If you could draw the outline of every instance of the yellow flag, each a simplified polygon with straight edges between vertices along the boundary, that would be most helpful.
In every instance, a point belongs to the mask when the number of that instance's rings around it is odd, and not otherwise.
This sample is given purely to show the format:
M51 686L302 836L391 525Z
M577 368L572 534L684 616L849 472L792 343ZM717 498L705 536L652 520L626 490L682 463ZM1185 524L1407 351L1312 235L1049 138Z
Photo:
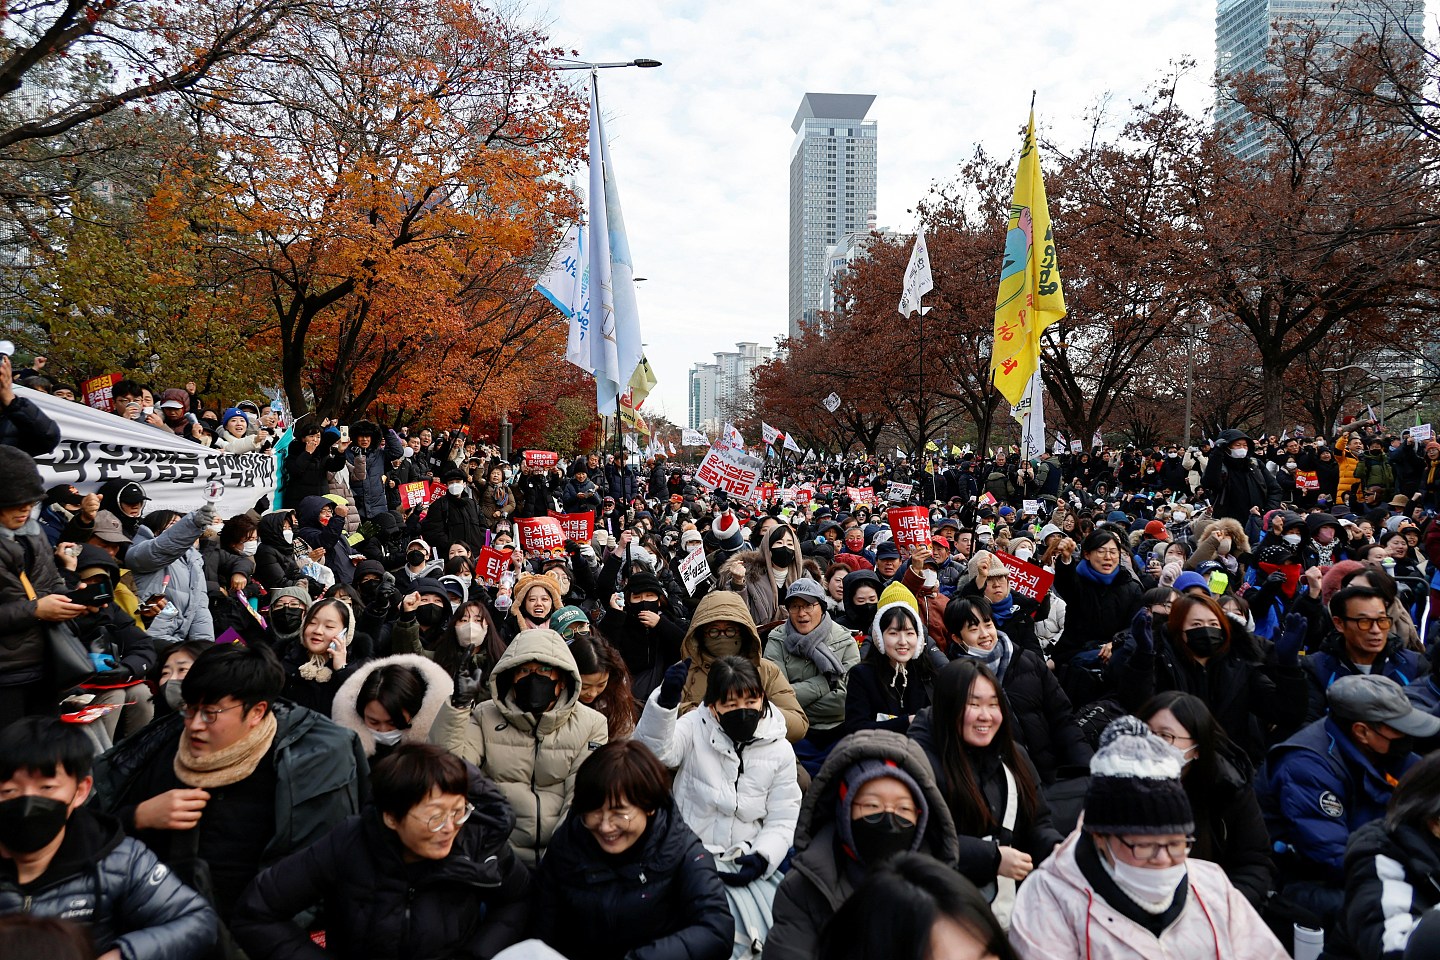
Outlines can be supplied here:
M952 444L950 448L950 452L952 456L962 456L962 450L957 446Z
M933 441L928 441L925 448L927 452L938 452L939 448L937 444Z
M658 382L646 357L642 355L630 379L629 384L633 397L633 407L637 410L642 406L646 398Z
M995 385L1013 407L1021 404L1028 381L1038 368L1041 332L1066 315L1061 279L1035 139L1032 109L1019 164L1007 233L995 314L992 371Z

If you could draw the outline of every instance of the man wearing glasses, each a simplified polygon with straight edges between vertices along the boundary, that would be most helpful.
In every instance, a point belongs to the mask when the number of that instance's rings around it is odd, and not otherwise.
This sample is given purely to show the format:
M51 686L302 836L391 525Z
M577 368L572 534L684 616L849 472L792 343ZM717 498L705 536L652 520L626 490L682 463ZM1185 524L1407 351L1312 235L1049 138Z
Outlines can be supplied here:
M1388 677L1403 687L1408 687L1424 673L1418 655L1406 649L1400 637L1391 635L1392 622L1384 595L1361 581L1336 592L1329 605L1334 631L1326 639L1321 648L1301 661L1310 684L1309 720L1314 721L1324 715L1326 690L1339 678L1361 673Z
M1326 692L1330 715L1306 726L1287 741L1271 749L1264 768L1256 775L1256 793L1272 839L1280 853L1276 859L1286 899L1318 915L1330 926L1344 903L1343 859L1349 837L1365 824L1384 816L1389 798L1402 775L1420 759L1414 752L1414 741L1440 735L1440 719L1415 709L1397 682L1377 674L1360 673L1335 679ZM1367 618L1383 617L1383 603Z
M317 713L279 698L285 679L284 669L268 648L231 644L214 646L199 655L182 682L183 709L133 735L96 760L96 791L102 810L118 817L126 833L144 841L164 862L211 900L227 925L242 892L262 868L319 840L336 824L359 811L368 765L356 735Z

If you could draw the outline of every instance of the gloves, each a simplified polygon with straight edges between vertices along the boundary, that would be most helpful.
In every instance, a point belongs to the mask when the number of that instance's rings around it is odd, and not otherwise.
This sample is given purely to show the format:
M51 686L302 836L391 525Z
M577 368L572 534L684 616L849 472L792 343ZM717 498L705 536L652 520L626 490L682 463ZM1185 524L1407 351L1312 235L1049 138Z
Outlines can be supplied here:
M1265 587L1275 590L1280 589L1285 583L1287 579L1287 575L1282 571L1277 570L1267 576L1265 582Z
M1133 618L1131 626L1131 635L1135 642L1137 653L1153 653L1155 648L1150 610L1142 607Z
M733 862L738 869L733 873L720 873L721 880L728 886L744 886L761 877L768 867L768 862L764 856L758 853L752 853L736 858Z
M460 709L465 709L473 704L479 691L480 683L480 675L478 671L472 674L462 670L455 678L455 689L451 701L453 706Z
M112 669L102 670L96 673L87 683L98 686L117 686L129 682L133 677L132 672L128 666L120 665Z
M1293 612L1285 617L1280 635L1275 646L1278 665L1283 666L1299 666L1299 651L1308 631L1308 621L1303 615Z
M682 690L690 668L690 660L687 658L667 669L662 681L657 698L657 704L664 709L675 709L679 704Z

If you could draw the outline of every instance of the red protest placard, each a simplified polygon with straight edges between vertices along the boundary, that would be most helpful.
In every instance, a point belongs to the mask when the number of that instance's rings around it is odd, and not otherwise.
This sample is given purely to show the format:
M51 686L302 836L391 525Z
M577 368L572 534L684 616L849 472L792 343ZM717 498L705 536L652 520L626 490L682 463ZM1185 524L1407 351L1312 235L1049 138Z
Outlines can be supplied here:
M1295 485L1297 489L1304 491L1319 491L1319 485L1318 475L1316 471L1300 471L1295 474Z
M114 413L113 388L123 377L123 373L112 373L98 376L86 380L81 383L81 389L83 396L83 402L88 406Z
M1014 591L1037 602L1047 595L1054 580L1053 574L1036 565L1021 560L1011 555L997 550L993 553L1006 567L1010 574L1011 586Z
M429 502L429 485L424 481L413 481L399 486L398 493L402 512L407 513L417 506Z
M563 549L566 536L559 522L554 517L517 518L516 523L521 547L527 554L542 553L557 549Z
M550 511L548 515L558 521L566 538L581 543L588 543L593 535L595 515L593 511L569 514Z
M887 518L895 542L902 555L908 555L915 547L929 544L931 537L930 521L928 508L921 506L909 506L907 507L892 507L888 512Z
M877 500L876 496L872 487L847 487L846 490L847 495L854 504L863 504L872 508L876 506Z
M813 490L803 487L796 490L794 498L796 503L802 506L810 504L813 500Z
M481 549L476 559L476 576L487 584L493 585L498 583L509 563L511 557L507 552L503 552L487 546Z
M527 450L523 452L523 463L529 467L535 467L547 470L558 466L559 454L553 451L533 450Z
M760 487L760 498L763 503L769 503L774 500L777 488L775 483L771 482L763 482Z
M834 490L834 485L829 483L821 483L819 486L819 491L821 495L828 495Z

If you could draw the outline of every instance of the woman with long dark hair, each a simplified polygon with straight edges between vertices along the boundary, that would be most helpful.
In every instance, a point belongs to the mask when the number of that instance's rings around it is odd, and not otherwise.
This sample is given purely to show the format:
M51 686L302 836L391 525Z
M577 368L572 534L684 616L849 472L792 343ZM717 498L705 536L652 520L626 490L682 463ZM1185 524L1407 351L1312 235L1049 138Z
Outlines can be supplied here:
M1183 754L1181 782L1194 813L1196 842L1190 855L1219 864L1231 882L1258 910L1274 887L1274 867L1270 857L1270 841L1252 784L1254 769L1244 751L1234 744L1200 697L1174 690L1155 695L1136 714L1153 732Z
M998 677L988 668L975 660L960 658L941 670L935 686L933 706L911 724L910 735L926 752L959 834L958 870L985 892L1002 924L1007 924L1016 885L1034 869L1062 839L1051 823L1049 808L1039 790L1040 778L1024 748L1014 741L1015 719Z
M496 625L486 605L482 602L471 600L459 604L449 622L437 638L433 652L434 661L455 681L456 693L471 696L476 703L489 699L488 683L491 672L509 644L505 635Z
M632 690L630 674L620 653L596 632L586 631L569 638L569 646L581 675L580 702L598 711L606 717L611 741L629 737L635 729L638 713Z

